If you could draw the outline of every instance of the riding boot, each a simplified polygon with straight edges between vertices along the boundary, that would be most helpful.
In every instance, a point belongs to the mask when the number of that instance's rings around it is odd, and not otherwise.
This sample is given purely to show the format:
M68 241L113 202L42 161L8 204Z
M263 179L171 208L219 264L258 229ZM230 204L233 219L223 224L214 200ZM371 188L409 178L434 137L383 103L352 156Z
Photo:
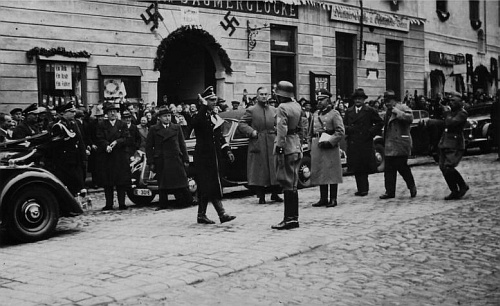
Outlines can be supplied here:
M116 187L117 191L117 197L120 211L121 210L125 210L129 208L125 205L125 198L127 186L118 186Z
M457 182L459 189L458 193L458 197L461 198L466 194L469 189L469 187L464 180L460 173L455 169L455 174L454 172L455 177L455 181Z
M283 200L279 195L282 191L282 190L281 186L277 185L275 185L271 187L272 191L271 197L270 199L275 202L283 202Z
M457 171L456 170L452 168L448 168L443 170L442 171L443 175L448 186L451 191L449 195L445 197L445 200L451 200L458 199L459 190L458 187L455 174L454 171Z
M106 186L105 188L104 186L105 200L105 207L101 210L113 210L113 201L114 201L113 197L114 197L113 191L113 187L111 186Z
M271 226L272 229L276 229L281 230L290 229L299 227L298 218L298 196L297 192L286 190L284 192L284 219L279 224Z
M258 204L266 204L265 197L265 190L263 186L255 186L255 188L256 194L259 200Z
M220 222L223 223L231 221L235 219L236 217L237 216L232 216L225 213L225 210L222 203L220 199L214 199L213 198L212 203L219 216Z
M320 185L320 200L316 203L312 204L313 207L317 207L326 206L328 203L328 185Z
M326 207L333 207L337 206L337 198L338 188L338 184L330 184L330 199Z
M215 224L215 222L211 220L206 216L206 212L208 204L208 200L206 197L202 196L200 196L198 203L198 208L197 223L204 224Z

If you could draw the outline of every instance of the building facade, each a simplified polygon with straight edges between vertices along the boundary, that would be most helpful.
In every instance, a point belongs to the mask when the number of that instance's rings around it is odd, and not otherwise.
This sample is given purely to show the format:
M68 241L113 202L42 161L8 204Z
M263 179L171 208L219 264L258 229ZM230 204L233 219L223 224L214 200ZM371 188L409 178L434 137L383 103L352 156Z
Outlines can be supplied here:
M391 87L402 98L407 92L430 95L435 91L448 89L451 83L448 79L462 69L457 54L472 55L474 67L481 63L486 66L492 57L498 60L499 14L498 1L479 1L484 7L489 26L483 21L484 52L478 50L478 30L472 30L469 20L462 22L467 7L448 3L449 21L441 22L435 12L436 1L381 0L365 1L356 0L314 1L287 0L277 1L134 1L130 0L108 1L81 0L63 1L40 0L36 1L0 1L0 112L37 102L41 105L55 106L73 99L86 106L106 100L123 99L157 103L192 103L204 89L211 84L225 101L242 100L246 92L252 97L260 85L269 87L283 79L296 84L296 97L314 101L315 90L324 87L343 97L349 97L354 88L362 87L372 100ZM433 79L440 69L444 77L440 88ZM449 54L454 54L452 66L444 61ZM460 37L461 28L467 28L466 37Z

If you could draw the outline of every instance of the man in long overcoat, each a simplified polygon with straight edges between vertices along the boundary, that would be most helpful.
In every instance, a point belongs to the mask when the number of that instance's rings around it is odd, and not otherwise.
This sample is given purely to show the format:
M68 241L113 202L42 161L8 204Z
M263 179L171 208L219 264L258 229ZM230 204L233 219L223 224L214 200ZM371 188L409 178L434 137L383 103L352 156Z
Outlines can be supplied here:
M375 109L364 104L367 97L362 88L357 88L352 95L355 104L347 110L345 115L344 122L347 144L347 161L348 169L354 174L356 182L357 188L356 196L367 196L369 189L368 175L376 172L377 167L373 142L373 138L380 133L383 126L383 121Z
M410 133L410 125L413 120L412 110L407 106L398 101L394 91L389 90L384 93L384 101L387 108L384 121L385 159L384 175L386 192L379 199L387 199L395 197L397 175L398 171L405 181L407 186L410 191L410 196L415 198L417 191L415 181L410 168L407 163L412 147L412 139Z
M196 138L195 152L193 158L195 169L195 177L197 182L199 194L199 202L197 222L203 224L211 224L215 223L206 216L208 201L211 201L219 216L221 223L228 222L237 217L226 214L221 200L223 196L219 173L219 166L223 158L227 157L233 163L234 157L223 135L221 130L224 120L213 111L218 99L211 85L199 97L201 104L199 109L192 119L192 126L195 132Z
M113 210L114 187L116 187L119 209L123 210L128 208L125 204L126 189L131 185L131 174L129 162L125 150L125 145L129 134L126 124L118 119L117 115L120 109L120 105L107 102L104 105L104 111L109 118L98 124L96 132L97 158L97 170L98 172L96 184L104 187L106 204L103 210Z
M136 152L139 148L141 142L141 138L137 125L134 124L132 114L128 111L124 111L122 115L122 119L126 124L128 130L129 136L126 141L125 150L127 154L127 157L130 163L130 158L134 156Z
M272 186L272 190L271 201L284 202L278 195L281 189L276 180L276 176L273 151L276 134L276 129L275 125L276 117L276 109L267 104L268 93L267 89L263 87L259 87L257 91L257 104L246 109L245 113L239 122L239 130L250 138L248 147L247 168L247 173L248 185L252 186L256 191L259 200L259 204L265 204L265 187Z
M146 158L151 171L155 172L158 182L160 209L166 208L168 200L168 193L173 192L178 202L183 202L182 205L190 205L192 201L188 188L188 181L185 167L189 167L189 158L186 147L185 140L180 125L171 122L172 113L168 107L164 107L158 111L158 123L150 128L146 141Z
M330 100L332 95L327 89L321 89L317 95L318 109L312 116L311 125L309 130L311 142L311 185L320 185L320 200L312 206L316 207L324 206L329 207L333 207L337 206L337 200L338 184L342 182L342 174L343 174L341 162L339 143L344 136L344 124L339 112L333 109ZM328 184L330 187L330 197L328 202Z
M287 81L280 81L277 86L276 94L279 104L277 110L277 119L276 123L277 135L275 140L274 149L275 161L277 180L284 190L284 217L282 221L276 225L270 226L274 229L282 230L295 228L299 227L298 217L299 213L298 206L298 194L297 190L299 167L300 161L303 155L302 146L303 127L302 114L302 109L300 105L294 98L294 89L293 84Z

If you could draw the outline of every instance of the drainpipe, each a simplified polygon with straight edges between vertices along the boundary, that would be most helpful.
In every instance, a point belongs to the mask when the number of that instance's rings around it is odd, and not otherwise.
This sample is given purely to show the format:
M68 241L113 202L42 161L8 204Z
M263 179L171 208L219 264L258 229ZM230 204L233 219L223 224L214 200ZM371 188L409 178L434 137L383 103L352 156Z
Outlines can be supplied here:
M485 52L485 57L486 59L487 47L487 21L486 16L487 18L487 13L486 0L483 0L484 8L483 12L484 16L484 34Z
M360 0L360 15L361 13L360 20L360 41L359 54L359 58L360 62L362 60L363 46L363 39L364 21L364 15L363 4L363 0Z

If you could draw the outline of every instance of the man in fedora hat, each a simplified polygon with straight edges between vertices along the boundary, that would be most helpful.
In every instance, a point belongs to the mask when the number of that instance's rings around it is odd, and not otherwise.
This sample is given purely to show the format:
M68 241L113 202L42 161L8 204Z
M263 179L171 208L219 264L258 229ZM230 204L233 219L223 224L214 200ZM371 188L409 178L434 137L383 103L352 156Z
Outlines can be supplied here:
M228 222L237 217L226 214L225 210L221 201L222 197L222 188L219 175L219 165L223 162L222 158L227 158L231 163L234 162L234 157L222 133L222 125L225 121L213 111L218 99L212 86L208 86L202 94L198 96L201 105L198 111L192 120L192 126L196 135L196 144L194 154L195 177L198 185L199 199L197 222L201 224L214 224L215 222L209 219L206 215L207 206L209 201L211 201L218 214L221 223Z
M86 147L80 130L75 121L75 117L76 109L73 102L68 103L57 107L56 110L59 116L59 120L51 128L51 134L54 138L54 142L48 154L48 161L47 165L58 178L67 186L69 191L75 196L84 189L84 162L86 158Z
M411 152L412 140L410 133L410 125L413 120L412 110L407 106L398 101L394 91L388 89L384 94L384 102L387 109L384 120L385 164L384 168L385 192L379 199L389 199L395 197L397 175L398 171L405 181L412 198L416 196L417 192L415 181L410 168L407 162Z
M23 119L23 109L18 107L13 109L10 112L10 114L15 123L15 125L17 125L21 123Z
M368 106L363 102L367 99L367 96L362 88L358 88L354 92L352 96L354 102L353 106L347 109L344 119L345 130L347 145L347 165L350 172L354 173L357 187L356 196L367 196L369 189L368 174L376 172L377 168L373 139L376 135L380 133L383 126L383 121L376 110Z
M274 144L274 152L277 181L284 190L284 217L282 221L276 225L271 226L271 228L280 230L291 229L299 227L298 217L299 213L298 208L298 193L297 189L299 170L299 164L302 157L302 140L303 132L302 109L300 105L294 98L294 88L293 84L287 81L280 81L277 86L276 91L276 95L279 104L277 109L276 122L276 127L277 133Z
M156 179L158 180L159 198L159 206L158 210L167 208L168 200L168 193L174 193L177 203L183 206L191 205L193 200L188 188L188 182L186 169L189 165L189 158L186 147L184 136L180 125L172 123L172 111L167 107L162 107L158 113L158 123L150 128L146 141L146 157L150 170L156 173Z
M259 199L259 204L265 204L265 187L272 187L271 200L277 202L284 202L279 196L281 189L276 179L276 170L274 166L274 157L273 153L274 141L276 137L276 128L275 123L276 109L267 104L268 92L267 88L260 86L257 90L257 104L246 109L245 113L241 118L239 122L238 128L250 138L248 147L247 162L247 175L248 183L256 192Z
M240 106L240 102L235 100L234 100L231 102L232 106L232 110L238 110Z
M38 125L38 116L42 111L43 109L38 107L37 103L34 103L29 106L23 111L24 120L18 124L15 128L13 132L13 139L19 139L24 138L29 136L33 136L40 133L40 129Z
M125 204L125 197L126 191L131 183L131 175L129 163L125 149L126 142L129 135L126 124L118 119L118 115L121 105L110 102L104 103L104 111L108 118L98 125L96 132L97 158L97 168L98 172L96 184L104 187L105 199L106 203L103 210L113 210L114 188L116 187L119 209L123 210L128 208Z

